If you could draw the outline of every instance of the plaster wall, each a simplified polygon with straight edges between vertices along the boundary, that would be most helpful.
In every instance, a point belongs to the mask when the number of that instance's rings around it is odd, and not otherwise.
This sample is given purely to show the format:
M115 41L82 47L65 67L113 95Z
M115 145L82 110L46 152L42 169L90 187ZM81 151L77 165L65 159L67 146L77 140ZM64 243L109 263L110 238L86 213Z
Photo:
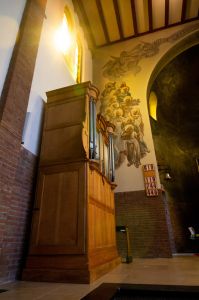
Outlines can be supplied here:
M24 135L24 147L33 153L37 155L39 151L39 147L41 127L43 111L44 101L46 101L46 92L55 89L74 84L76 83L69 70L63 54L57 50L55 42L55 33L61 24L64 12L64 6L67 5L71 13L74 18L76 30L81 40L83 51L82 74L82 81L92 80L92 59L91 54L87 46L82 29L80 28L78 20L73 8L72 1L68 0L48 0L45 13L46 17L44 21L36 63L27 111L30 112L27 122Z
M5 79L10 61L13 50L17 37L19 27L26 1L27 0L0 0L0 95L1 95Z
M193 22L192 24L188 24L162 31L121 43L98 49L94 54L93 67L94 65L94 82L100 89L102 94L108 82L115 82L119 87L124 81L130 89L131 96L135 99L139 99L140 103L136 106L140 111L144 125L143 133L144 133L143 139L150 152L145 153L145 156L140 159L141 164L137 168L133 163L131 166L127 166L128 162L126 156L125 160L116 171L116 182L118 185L116 192L136 191L144 189L144 185L142 165L147 164L154 164L156 171L158 188L160 188L160 182L157 170L157 164L150 124L147 103L147 96L148 84L156 66L165 54L188 35L198 28L198 22Z

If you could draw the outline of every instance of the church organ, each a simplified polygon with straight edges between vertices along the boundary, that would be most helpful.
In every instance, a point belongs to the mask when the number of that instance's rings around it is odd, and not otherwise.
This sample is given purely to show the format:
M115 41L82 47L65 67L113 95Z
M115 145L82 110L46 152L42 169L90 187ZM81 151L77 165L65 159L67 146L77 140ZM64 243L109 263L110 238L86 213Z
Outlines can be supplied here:
M114 158L112 137L115 126L108 122L100 115L96 115L96 104L99 92L90 82L80 84L47 92L47 101L46 105L40 158L35 202L33 212L31 237L29 251L23 275L23 280L90 283L117 265L120 261L116 247L115 224L114 191Z

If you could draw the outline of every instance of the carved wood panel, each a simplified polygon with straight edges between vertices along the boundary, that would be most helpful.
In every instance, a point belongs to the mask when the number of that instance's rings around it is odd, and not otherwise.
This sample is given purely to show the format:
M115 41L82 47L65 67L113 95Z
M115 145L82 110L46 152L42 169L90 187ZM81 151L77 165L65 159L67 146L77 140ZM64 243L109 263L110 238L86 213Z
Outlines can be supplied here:
M81 184L85 181L85 163L75 163L77 164L54 167L42 168L39 175L39 184L37 192L37 200L33 218L33 228L31 253L38 254L44 253L47 254L69 254L85 253L85 222L84 211L86 200L86 193L85 184Z

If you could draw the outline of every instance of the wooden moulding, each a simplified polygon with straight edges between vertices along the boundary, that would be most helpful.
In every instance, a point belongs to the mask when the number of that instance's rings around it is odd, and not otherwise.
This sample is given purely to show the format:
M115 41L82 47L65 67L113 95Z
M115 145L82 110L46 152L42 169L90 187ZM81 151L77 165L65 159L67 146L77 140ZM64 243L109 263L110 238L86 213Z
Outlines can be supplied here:
M46 93L48 100L47 105L48 105L54 102L61 101L66 101L67 98L70 102L75 97L85 97L86 95L87 94L97 100L99 95L99 90L93 85L92 85L90 81L89 81L82 83L77 85L77 84L62 88L56 89L52 91L46 92Z

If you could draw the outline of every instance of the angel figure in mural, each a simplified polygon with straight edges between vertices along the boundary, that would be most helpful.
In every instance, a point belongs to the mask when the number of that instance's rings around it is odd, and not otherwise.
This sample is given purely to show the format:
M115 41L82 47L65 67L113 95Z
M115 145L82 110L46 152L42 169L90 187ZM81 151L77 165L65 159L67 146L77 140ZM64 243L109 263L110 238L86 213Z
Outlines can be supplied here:
M132 125L133 123L136 129L137 134L137 138L139 142L140 147L141 157L142 158L148 153L150 152L144 140L144 124L142 120L142 116L140 111L139 108L133 108L131 111L131 115L133 119Z
M128 162L128 166L134 165L135 167L139 167L141 163L140 161L146 154L150 152L143 138L144 134L144 125L142 120L142 116L140 110L137 108L133 110L133 114L129 117L125 119L121 126L122 133L121 134L121 139L126 141L125 147L126 151L126 154Z
M141 158L143 158L146 154L150 152L150 151L147 146L143 138L144 135L142 131L139 131L138 139L139 141L140 146Z
M121 125L123 121L123 117L120 116L119 120L118 117L114 119L115 130L113 138L114 144L114 149L115 167L118 168L125 160L126 156L126 152L125 141L121 139ZM119 114L118 110L117 113L118 114Z
M188 33L192 32L193 30L198 29L198 23L189 26L173 33L167 37L162 37L151 42L142 41L134 47L128 51L123 51L117 56L111 56L109 61L103 66L103 76L112 80L118 79L125 75L129 71L135 75L141 71L140 61L144 59L150 58L158 53L162 44L175 42L183 37Z
M139 107L140 99L133 99L129 86L124 82L119 83L117 82L109 82L105 84L105 87L101 94L101 102L100 111L103 116L109 121L115 125L114 141L114 145L115 159L116 168L120 167L123 162L127 159L127 166L135 165L135 167L139 167L141 163L140 161L149 151L146 144L144 140L144 126L141 113Z
M122 51L118 57L113 56L112 55L110 60L104 65L103 70L104 68L103 74L105 77L112 78L118 78L123 76L126 72L131 71L135 75L139 72L141 71L141 67L138 65L141 59L145 58L150 57L158 53L159 49L159 43L155 42L150 43L142 41L132 49L128 51Z
M103 73L104 77L116 79L123 76L130 68L134 71L135 74L139 72L140 71L140 67L136 64L138 63L135 59L133 62L131 55L126 51L122 51L119 57L117 57L111 56L111 59L104 65L104 69Z
M137 134L135 130L133 125L127 125L122 134L121 137L124 140L126 140L126 153L128 162L127 166L136 165L134 166L138 168L141 164L140 159L141 159L141 155L139 142L137 138Z

